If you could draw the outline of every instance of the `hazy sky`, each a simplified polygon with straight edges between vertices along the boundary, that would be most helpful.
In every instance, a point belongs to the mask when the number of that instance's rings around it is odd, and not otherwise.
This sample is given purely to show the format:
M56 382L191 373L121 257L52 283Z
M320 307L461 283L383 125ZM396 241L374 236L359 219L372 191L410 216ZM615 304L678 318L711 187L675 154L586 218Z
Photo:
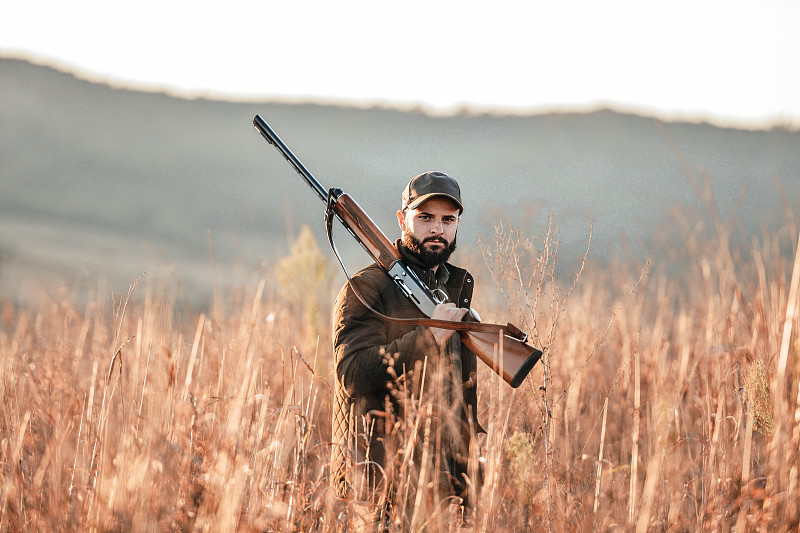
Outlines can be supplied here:
M7 0L0 16L0 53L45 62L57 61L101 78L200 94L335 100L416 105L446 111L463 104L539 111L556 108L608 104L625 109L723 121L742 120L755 125L771 118L800 124L800 0L660 0L492 1L305 1L301 0L201 2L180 0L142 0L133 3L110 0Z

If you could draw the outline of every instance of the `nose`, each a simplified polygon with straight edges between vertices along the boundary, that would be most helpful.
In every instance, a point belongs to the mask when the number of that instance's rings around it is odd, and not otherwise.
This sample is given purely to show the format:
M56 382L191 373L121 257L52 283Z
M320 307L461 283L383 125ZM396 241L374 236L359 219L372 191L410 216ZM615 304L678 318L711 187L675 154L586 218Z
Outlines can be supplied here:
M432 224L431 229L431 233L435 235L440 235L444 233L443 225L443 221L437 220Z

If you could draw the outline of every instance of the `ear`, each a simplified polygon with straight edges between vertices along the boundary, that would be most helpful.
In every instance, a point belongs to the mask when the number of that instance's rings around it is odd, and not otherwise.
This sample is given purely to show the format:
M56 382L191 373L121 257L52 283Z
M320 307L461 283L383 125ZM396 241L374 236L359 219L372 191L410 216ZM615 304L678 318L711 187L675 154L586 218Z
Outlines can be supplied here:
M404 210L398 210L397 213L398 224L402 232L406 233L406 214Z

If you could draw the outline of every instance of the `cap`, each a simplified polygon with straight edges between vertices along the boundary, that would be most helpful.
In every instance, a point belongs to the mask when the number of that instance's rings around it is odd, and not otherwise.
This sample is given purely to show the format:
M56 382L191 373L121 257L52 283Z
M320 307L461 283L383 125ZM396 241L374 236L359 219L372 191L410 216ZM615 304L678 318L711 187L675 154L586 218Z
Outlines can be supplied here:
M460 194L460 188L456 180L441 172L435 171L429 171L413 177L404 190L402 196L403 208L414 209L428 199L434 196L444 196L449 198L455 202L459 208L459 213L463 212L463 206Z

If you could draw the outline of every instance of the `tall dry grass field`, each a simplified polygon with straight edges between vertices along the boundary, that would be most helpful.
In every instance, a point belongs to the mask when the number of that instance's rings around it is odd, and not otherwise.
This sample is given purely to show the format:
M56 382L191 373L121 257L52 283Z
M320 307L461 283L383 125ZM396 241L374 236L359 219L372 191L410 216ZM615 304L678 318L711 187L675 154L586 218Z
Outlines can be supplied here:
M557 233L535 240L503 226L483 249L506 306L480 310L485 317L521 320L545 349L545 359L515 391L484 367L480 372L479 405L482 424L488 429L483 485L476 489L476 510L471 522L461 525L448 502L427 502L427 531L674 530L796 531L800 520L800 389L797 229L793 216L778 230L737 248L719 217L675 212L672 230L649 265L633 261L604 266L557 264ZM362 501L337 501L328 484L332 366L327 326L320 333L309 327L307 310L272 295L262 284L224 297L205 314L192 314L177 304L170 289L155 289L143 281L116 299L101 290L78 299L68 291L52 293L35 308L21 309L4 303L0 320L0 471L0 531L340 531L361 529L372 509Z

